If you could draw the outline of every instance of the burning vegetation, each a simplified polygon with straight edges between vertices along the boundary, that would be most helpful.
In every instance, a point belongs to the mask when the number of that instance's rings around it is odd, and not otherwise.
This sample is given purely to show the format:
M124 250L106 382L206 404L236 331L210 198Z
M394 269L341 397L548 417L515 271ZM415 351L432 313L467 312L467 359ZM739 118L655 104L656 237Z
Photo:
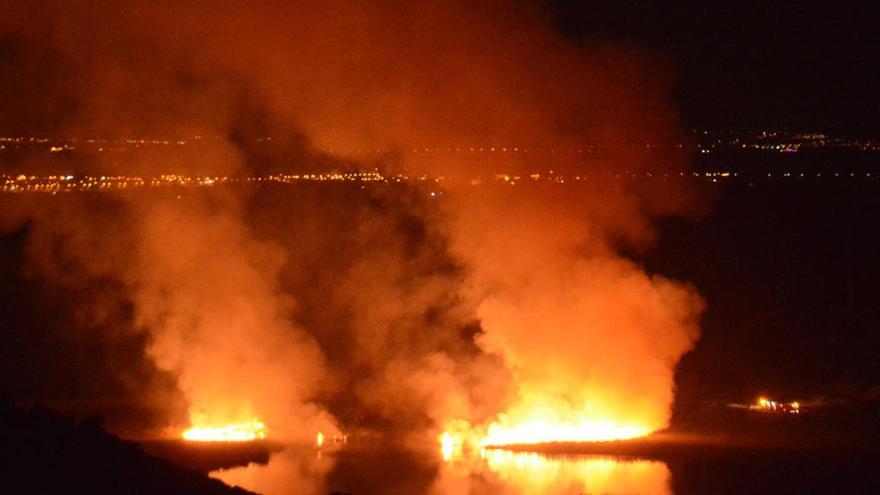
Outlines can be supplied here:
M261 421L254 420L250 422L230 424L218 427L208 426L194 426L189 428L182 433L182 437L186 440L195 441L210 441L231 442L252 441L265 439L266 435L265 425Z

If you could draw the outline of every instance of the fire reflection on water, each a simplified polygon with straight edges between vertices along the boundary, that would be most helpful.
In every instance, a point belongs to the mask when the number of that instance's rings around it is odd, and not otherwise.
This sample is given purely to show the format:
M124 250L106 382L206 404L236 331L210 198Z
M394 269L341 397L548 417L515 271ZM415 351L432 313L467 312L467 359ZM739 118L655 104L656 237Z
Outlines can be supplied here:
M489 493L509 495L518 494L608 494L612 493L671 494L669 469L664 462L594 456L547 456L535 453L512 452L504 450L486 449L481 451L479 459L447 462L438 479L434 494L450 494Z
M495 494L500 495L536 494L598 494L629 493L671 495L669 468L663 462L634 459L593 456L552 456L492 449L484 449L479 452L458 454L448 458L445 451L442 456L445 460L425 459L424 463L433 465L437 468L435 480L426 487L418 479L411 482L412 493L429 493L433 495ZM288 450L273 456L268 465L260 466L256 465L212 472L212 476L227 483L268 495L290 494L294 493L319 494L339 490L357 493L385 493L392 487L372 486L386 478L369 476L370 484L366 486L343 486L333 480L334 455L317 456L315 450L303 451ZM363 455L356 463L345 462L347 470L379 471L394 472L393 483L396 488L407 485L408 469L397 469L384 465L371 455Z
M318 494L329 493L325 486L325 478L334 465L333 461L312 449L297 449L290 448L272 455L267 465L250 464L246 466L212 471L210 476L232 486L238 486L265 495L292 494Z

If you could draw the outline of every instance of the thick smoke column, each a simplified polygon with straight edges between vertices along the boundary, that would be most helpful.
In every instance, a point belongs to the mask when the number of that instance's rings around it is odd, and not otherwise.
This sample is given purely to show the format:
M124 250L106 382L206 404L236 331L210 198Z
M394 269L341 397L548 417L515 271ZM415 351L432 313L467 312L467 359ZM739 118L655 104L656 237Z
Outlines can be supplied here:
M668 422L676 361L694 344L702 303L691 288L645 271L618 251L652 243L651 217L684 211L690 198L669 183L649 191L613 177L619 170L660 175L679 171L676 155L643 146L679 138L675 113L669 100L670 74L637 49L593 40L579 46L556 35L548 20L528 6L458 2L51 2L7 6L3 31L14 67L47 76L34 88L3 78L10 95L47 102L35 111L18 110L33 131L55 135L210 136L220 144L200 151L117 160L97 155L61 166L78 170L136 173L248 174L254 171L358 166L450 177L442 202L431 201L421 187L302 191L290 196L274 190L159 198L116 197L124 217L113 225L130 244L98 262L87 251L100 233L90 222L102 216L86 204L75 221L88 241L66 253L84 264L83 278L97 273L122 285L118 297L133 304L133 325L148 336L144 351L158 370L171 374L188 405L190 422L219 423L259 420L286 437L334 426L407 433L480 432L499 442L632 436L661 428ZM584 185L470 186L470 179L504 173L523 177L549 169L590 178ZM44 203L30 211L35 246L65 235ZM252 144L265 136L275 139L272 148ZM50 281L59 278L36 258ZM602 153L577 152L589 143ZM47 19L33 26L23 19Z
M137 325L150 329L152 340L146 351L160 369L169 371L178 377L178 386L190 403L189 420L198 427L263 421L273 426L275 437L311 439L315 431L332 431L332 422L309 403L324 375L321 353L311 336L287 319L293 301L281 292L277 281L279 268L285 262L283 248L253 239L242 223L234 203L208 205L171 198L150 205L139 212L141 242L137 265L131 272Z
M458 252L473 266L472 285L480 300L478 313L484 333L476 339L482 350L503 356L514 377L511 404L490 427L483 442L493 444L573 440L603 440L643 435L667 426L673 395L673 370L680 356L691 348L698 335L697 319L703 303L691 288L660 276L648 274L634 262L617 254L609 243L607 230L590 213L608 198L580 188L573 192L587 197L566 197L565 189L521 193L503 193L492 199L481 197L466 208L469 217L460 223Z

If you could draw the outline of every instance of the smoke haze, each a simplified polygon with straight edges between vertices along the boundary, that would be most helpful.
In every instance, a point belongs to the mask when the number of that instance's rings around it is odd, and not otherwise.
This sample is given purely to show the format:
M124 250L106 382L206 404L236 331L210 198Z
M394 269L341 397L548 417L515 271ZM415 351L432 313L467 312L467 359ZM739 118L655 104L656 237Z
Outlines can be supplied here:
M548 422L581 432L612 422L646 433L666 426L673 397L675 364L697 339L702 302L691 286L646 271L624 254L651 247L653 217L684 212L695 204L689 193L669 186L647 191L623 180L598 180L603 172L678 173L682 158L667 152L644 153L644 142L669 142L680 132L669 95L672 79L661 57L597 39L581 46L562 39L529 4L446 2L32 2L1 7L0 56L10 69L0 76L0 129L59 137L212 137L211 146L120 155L93 153L50 164L28 157L0 165L6 173L60 173L245 175L273 171L371 168L454 178L435 184L237 188L191 191L3 199L2 224L7 231L25 233L26 275L70 299L69 333L91 329L127 396L145 398L152 423L120 426L132 428L261 420L279 438L313 438L315 432L369 430L416 437L458 427L508 435L523 423ZM597 178L579 185L472 186L469 179L499 173L524 176L549 169ZM548 152L579 149L585 142L612 146L600 154ZM142 362L126 367L122 342L139 350Z

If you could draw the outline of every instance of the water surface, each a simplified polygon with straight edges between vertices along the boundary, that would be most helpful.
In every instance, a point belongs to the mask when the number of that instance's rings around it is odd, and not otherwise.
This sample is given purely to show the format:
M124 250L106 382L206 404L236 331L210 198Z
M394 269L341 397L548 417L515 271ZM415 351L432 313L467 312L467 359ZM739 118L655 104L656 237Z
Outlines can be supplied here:
M227 483L268 495L339 492L357 494L391 494L398 493L515 495L522 494L671 494L669 468L661 461L595 456L554 456L498 450L490 450L460 455L445 461L439 454L345 449L329 452L289 448L271 457L267 465L252 464L245 467L214 471L210 475Z

